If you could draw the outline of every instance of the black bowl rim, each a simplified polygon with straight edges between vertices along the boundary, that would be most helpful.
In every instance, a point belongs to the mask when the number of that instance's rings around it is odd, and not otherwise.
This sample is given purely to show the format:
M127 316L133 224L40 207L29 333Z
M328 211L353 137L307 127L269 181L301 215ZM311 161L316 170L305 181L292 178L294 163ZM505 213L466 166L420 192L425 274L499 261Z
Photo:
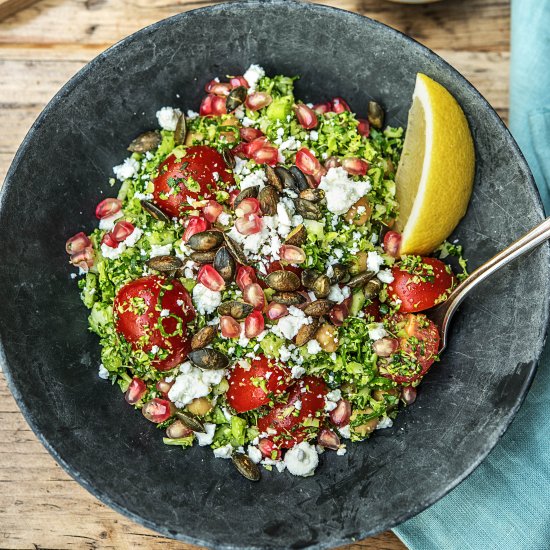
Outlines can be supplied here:
M509 144L529 168L528 164L516 141L499 115L479 91L456 69L432 50L406 34L385 24L366 16L336 7L307 2L303 0L236 0L186 11L161 20L136 31L117 42L98 55L77 72L50 100L30 128L18 149L11 164L0 192L0 215L2 214L4 202L12 183L12 179L36 129L40 126L54 105L74 89L84 75L93 70L107 57L129 44L158 29L169 21L184 19L188 14L207 13L226 9L233 5L287 5L292 4L306 8L321 9L333 13L369 21L373 24L384 27L405 42L436 58L463 82L464 86L479 99L484 108L495 120L497 124L509 138ZM510 425L524 401L534 378L550 325L550 307L547 306L544 321L545 333L535 353L536 360L530 365L530 369L524 380L520 395L501 427L488 438L482 451L474 462L457 478L441 489L439 493L411 508L406 512L392 519L376 529L361 531L352 539L341 538L319 543L311 548L322 550L346 544L372 536L394 527L415 516L437 502L468 477L491 452ZM21 393L13 381L1 338L0 340L0 366L6 378L8 386L25 419L38 439L62 468L85 489L103 503L138 524L170 538L201 546L212 547L209 541L189 535L171 532L154 522L131 511L94 486L59 455L57 451L42 434L34 424L32 411L23 404ZM532 173L528 168L528 184L535 192L536 204L544 214L544 207ZM215 546L219 549L235 550L246 547L230 545ZM546 299L550 306L550 294ZM549 248L549 244L545 242L544 247Z

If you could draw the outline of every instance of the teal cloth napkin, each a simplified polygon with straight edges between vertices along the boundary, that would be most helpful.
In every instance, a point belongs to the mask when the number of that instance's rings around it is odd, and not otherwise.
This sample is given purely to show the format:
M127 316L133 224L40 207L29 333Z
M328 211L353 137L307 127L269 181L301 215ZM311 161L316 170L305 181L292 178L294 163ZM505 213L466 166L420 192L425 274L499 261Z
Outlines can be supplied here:
M436 504L393 530L411 550L550 550L550 343L542 354L538 371L529 394L511 426L491 454L467 479ZM550 212L550 0L512 0L512 47L510 89L510 127L533 172L547 212Z

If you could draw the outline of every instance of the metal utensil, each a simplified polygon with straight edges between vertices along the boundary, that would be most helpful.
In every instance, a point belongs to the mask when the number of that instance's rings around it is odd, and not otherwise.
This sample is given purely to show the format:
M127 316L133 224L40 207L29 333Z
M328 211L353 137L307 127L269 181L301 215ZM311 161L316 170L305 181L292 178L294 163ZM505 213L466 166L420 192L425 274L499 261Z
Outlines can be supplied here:
M480 283L512 261L535 248L550 238L550 216L522 237L497 254L484 264L471 273L471 275L455 288L446 301L427 312L429 317L438 327L441 337L439 352L446 348L449 325L452 317L460 304L469 293Z

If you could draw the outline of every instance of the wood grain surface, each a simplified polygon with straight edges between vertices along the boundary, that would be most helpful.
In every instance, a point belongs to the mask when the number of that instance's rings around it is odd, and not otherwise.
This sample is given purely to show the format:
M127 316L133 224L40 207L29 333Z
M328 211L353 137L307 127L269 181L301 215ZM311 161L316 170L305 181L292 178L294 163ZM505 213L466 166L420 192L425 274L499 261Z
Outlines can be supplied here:
M115 42L144 26L183 11L216 3L193 0L41 0L0 22L0 182L4 177L16 150L35 118L59 88L88 61ZM0 374L0 549L163 549L190 550L194 547L167 539L137 525L102 504L84 490L55 463L28 427L8 389L4 379ZM509 0L448 0L424 6L405 6L381 0L325 0L320 3L354 11L375 18L408 34L434 50L462 72L485 96L506 122L508 114ZM396 550L406 548L390 531L375 537L347 546L347 550Z

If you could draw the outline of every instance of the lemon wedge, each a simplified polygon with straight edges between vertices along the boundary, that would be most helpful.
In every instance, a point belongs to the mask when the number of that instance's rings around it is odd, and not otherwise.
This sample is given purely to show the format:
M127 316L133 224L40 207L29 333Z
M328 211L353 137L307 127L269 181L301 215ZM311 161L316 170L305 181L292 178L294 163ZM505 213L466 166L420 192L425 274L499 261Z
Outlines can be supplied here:
M452 232L466 212L472 190L475 165L475 155L473 141L465 115L454 97L441 84L418 72L411 107L408 117L408 125L401 158L396 175L396 194L400 210L396 225L396 230L402 233L400 254L428 254L440 245Z

